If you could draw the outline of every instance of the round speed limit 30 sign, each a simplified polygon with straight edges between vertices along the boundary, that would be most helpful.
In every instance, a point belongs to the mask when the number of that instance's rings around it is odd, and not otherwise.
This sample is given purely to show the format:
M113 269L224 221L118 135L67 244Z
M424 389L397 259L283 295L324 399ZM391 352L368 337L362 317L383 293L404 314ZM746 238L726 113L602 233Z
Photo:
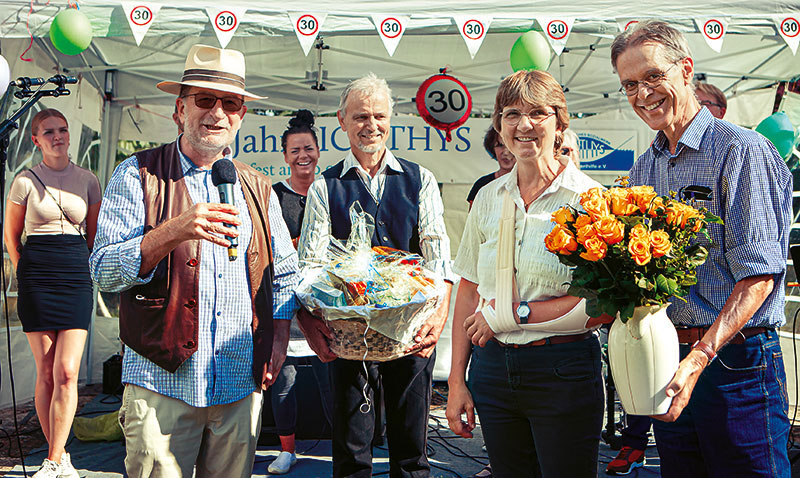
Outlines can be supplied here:
M427 123L436 128L446 132L446 140L451 142L451 131L464 124L469 117L472 107L472 98L466 86L456 78L446 74L439 74L432 76L423 82L417 92L416 99L417 108L420 114Z

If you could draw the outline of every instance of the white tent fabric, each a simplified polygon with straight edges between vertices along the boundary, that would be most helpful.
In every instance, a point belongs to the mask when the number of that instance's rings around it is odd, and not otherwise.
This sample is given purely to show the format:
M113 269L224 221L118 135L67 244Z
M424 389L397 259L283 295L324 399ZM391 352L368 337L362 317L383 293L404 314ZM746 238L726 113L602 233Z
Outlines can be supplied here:
M698 72L730 97L729 120L752 127L771 112L776 82L800 76L800 56L794 56L777 31L772 16L800 12L800 1L659 1L625 2L604 0L565 2L539 1L389 0L381 2L320 0L307 4L308 11L327 14L319 32L325 49L313 48L305 57L290 23L286 3L228 0L224 7L247 9L228 47L243 51L247 58L247 89L270 98L248 105L266 112L307 108L320 115L335 113L342 87L350 80L369 71L387 79L393 90L397 115L416 115L413 100L420 83L443 67L466 84L472 94L475 114L491 114L498 82L512 71L508 61L510 48L521 32L538 27L537 17L567 17L575 19L563 54L553 55L549 71L563 84L571 114L589 119L573 120L573 128L588 132L629 123L638 133L634 153L639 154L653 136L632 112L624 97L618 94L619 82L611 67L609 47L622 21L650 18L664 19L686 33ZM175 98L154 88L157 81L180 78L187 49L195 43L218 45L205 8L219 5L209 1L177 0L162 5L140 46L136 46L120 2L104 0L80 0L80 9L92 20L94 39L88 49L78 56L66 56L56 51L47 37L51 19L66 6L66 2L41 2L25 0L4 0L0 5L0 51L10 63L12 76L42 76L61 72L81 77L71 97L42 101L67 113L73 131L82 126L101 134L99 176L104 185L111 173L118 140L168 141L175 128L170 117ZM114 321L97 319L92 335L88 381L97 382L101 376L101 362L119 348ZM451 181L442 186L449 232L456 246L465 217L468 180ZM494 17L485 40L473 59L453 22L453 15L485 15ZM411 16L395 54L389 57L370 18L374 14ZM12 331L19 400L32 397L33 366L21 330ZM712 50L699 33L694 19L714 15L726 17L729 28L720 54ZM10 404L7 369L3 367L0 407ZM474 118L467 121L477 139L487 120ZM474 166L474 178L490 170L493 165L488 159L483 166ZM11 166L9 178L31 160L27 157ZM23 61L19 58L31 40L28 31L33 35L33 46ZM483 159L479 138L472 153ZM595 172L607 184L614 174ZM448 353L440 349L440 361L449 362ZM281 162L279 153L262 161ZM320 75L324 89L312 89ZM5 339L0 342L0 353L5 354ZM263 121L248 115L246 122ZM26 141L24 129L17 144Z

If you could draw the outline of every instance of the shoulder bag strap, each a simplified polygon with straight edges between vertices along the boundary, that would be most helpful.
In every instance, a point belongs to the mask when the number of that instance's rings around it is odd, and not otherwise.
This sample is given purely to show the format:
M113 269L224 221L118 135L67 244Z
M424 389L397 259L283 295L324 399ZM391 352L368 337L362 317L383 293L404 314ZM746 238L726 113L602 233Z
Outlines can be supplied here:
M78 232L85 241L86 237L77 224L69 217L53 194L49 190L39 176L31 169L27 170L37 179L44 189L57 205L63 216Z

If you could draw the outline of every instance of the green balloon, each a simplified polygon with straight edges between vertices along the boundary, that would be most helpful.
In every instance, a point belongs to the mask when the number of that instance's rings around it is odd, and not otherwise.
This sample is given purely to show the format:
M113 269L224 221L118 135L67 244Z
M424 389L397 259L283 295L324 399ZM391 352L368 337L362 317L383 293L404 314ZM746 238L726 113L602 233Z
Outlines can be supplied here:
M795 141L795 129L788 117L784 112L778 112L766 118L754 129L770 140L783 158L788 159L792 152Z
M538 32L532 30L524 33L516 40L510 51L510 65L514 71L525 70L548 70L550 61L550 48L545 38Z
M92 40L92 26L86 15L76 9L69 8L58 13L50 25L50 38L55 48L65 55L76 55L82 52L88 47Z

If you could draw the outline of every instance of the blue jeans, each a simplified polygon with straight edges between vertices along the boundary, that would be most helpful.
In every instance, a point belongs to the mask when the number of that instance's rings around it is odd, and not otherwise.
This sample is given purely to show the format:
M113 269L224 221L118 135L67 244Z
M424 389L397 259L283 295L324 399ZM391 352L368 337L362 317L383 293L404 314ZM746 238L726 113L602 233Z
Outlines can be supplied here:
M626 426L621 432L621 442L622 446L628 446L637 450L645 450L648 443L648 437L647 435L651 425L651 418L648 416L634 415L626 415Z
M492 340L483 348L475 347L472 356L468 383L480 420L481 428L495 478L541 477L578 478L597 476L597 460L604 405L604 394L601 373L600 347L596 337L582 341L564 344L522 348L504 348Z
M297 373L297 367L310 365L315 378L318 384L323 413L328 423L332 428L332 414L333 400L329 378L328 366L315 356L301 357L295 357L287 356L274 384L270 388L272 408L278 436L289 436L295 434L297 411L297 400L295 390L295 385Z
M769 331L749 338L742 344L728 344L719 351L717 358L702 372L688 404L675 423L666 423L654 419L654 430L661 463L662 477L698 477L789 478L791 471L787 451L788 435L790 427L788 416L788 400L783 359L777 332ZM688 354L690 346L681 344L681 359Z

